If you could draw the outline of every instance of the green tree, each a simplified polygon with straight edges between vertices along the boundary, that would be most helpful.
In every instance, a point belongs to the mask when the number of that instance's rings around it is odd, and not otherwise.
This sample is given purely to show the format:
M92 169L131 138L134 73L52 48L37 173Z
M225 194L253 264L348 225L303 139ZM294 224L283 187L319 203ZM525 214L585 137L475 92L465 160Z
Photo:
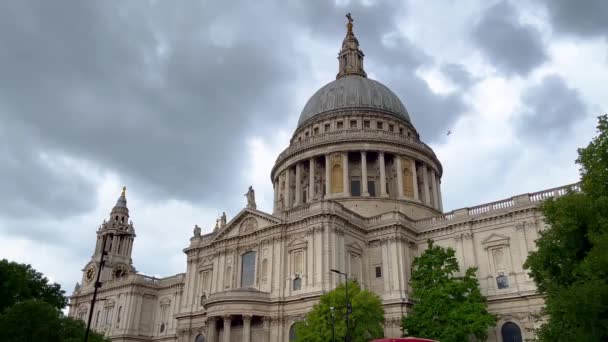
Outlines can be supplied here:
M345 320L346 314L345 285L341 284L333 290L321 296L319 301L307 315L305 320L296 324L296 342L324 342L331 341L332 333L332 312L331 307L335 307L334 312L335 335L336 341L343 341L346 334L346 325ZM356 281L348 281L349 298L352 306L352 313L350 317L350 334L353 342L367 342L374 338L383 338L383 331L384 313L381 300L376 294L368 290L363 290Z
M608 115L599 116L598 134L586 148L579 149L579 157L576 162L580 165L581 177L581 192L577 193L572 192L556 199L546 201L541 208L545 222L551 227L542 232L536 242L537 250L529 255L524 266L536 283L539 292L545 295L545 306L542 313L543 323L537 334L539 341L608 341Z
M42 300L30 299L18 303L5 310L0 316L0 341L7 342L37 341L54 342L79 342L83 340L85 331L85 327L83 322L64 317L60 311L52 305ZM103 342L110 341L97 333L91 332L89 337L89 341L94 342Z
M40 273L35 271L30 265L20 264L3 259L0 262L0 312L19 302L30 299L38 299L46 302L58 309L63 309L67 304L67 300L58 284L49 284L48 279Z
M481 294L475 272L476 268L469 268L465 273L464 277L457 277L453 275L460 270L455 255L455 251L451 248L444 248L434 245L433 241L429 240L427 250L414 260L411 285L413 290L412 297L414 304L411 312L404 316L402 322L402 328L406 336L412 336L436 339L445 342L456 342L467 341L471 336L481 340L486 340L488 328L494 326L496 317L488 313L485 299Z

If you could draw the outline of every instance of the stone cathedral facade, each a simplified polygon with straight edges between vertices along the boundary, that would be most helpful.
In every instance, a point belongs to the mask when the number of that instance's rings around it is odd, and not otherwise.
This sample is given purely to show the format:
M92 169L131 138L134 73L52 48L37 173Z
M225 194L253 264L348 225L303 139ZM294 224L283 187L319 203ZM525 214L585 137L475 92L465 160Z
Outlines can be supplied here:
M543 301L522 266L540 231L546 228L538 208L543 199L564 194L569 186L515 196L494 202L444 213L441 192L442 165L431 148L421 141L408 112L398 97L384 85L367 77L363 64L364 58L350 21L338 56L339 70L336 79L316 92L304 107L289 146L278 157L270 175L274 186L274 206L272 214L257 210L253 188L247 194L248 205L229 221L224 214L211 233L202 235L197 225L184 250L187 257L187 272L164 278L154 278L137 273L130 256L136 234L123 191L109 217L98 229L96 246L90 262L84 267L82 280L70 298L70 316L87 321L104 239L108 253L101 277L102 283L92 317L92 327L115 341L236 342L286 342L294 339L293 323L303 318L322 294L335 288L342 280L328 270L337 268L382 297L385 313L385 337L401 336L400 321L411 309L409 281L413 259L424 251L427 239L433 239L438 245L455 248L461 270L477 266L482 293L487 296L489 310L499 316L498 324L489 331L489 342L533 337L530 329L537 327L532 316L542 308Z

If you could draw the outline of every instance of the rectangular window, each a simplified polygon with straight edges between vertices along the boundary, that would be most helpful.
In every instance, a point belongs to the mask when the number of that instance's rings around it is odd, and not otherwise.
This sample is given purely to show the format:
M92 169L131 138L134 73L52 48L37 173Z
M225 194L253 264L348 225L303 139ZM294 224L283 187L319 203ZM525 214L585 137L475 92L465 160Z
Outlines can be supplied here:
M375 269L375 277L377 278L381 278L382 276L382 270L381 266L376 266Z
M389 125L389 131L393 132L394 130L394 125L390 124Z
M404 130L401 126L399 129L399 134L402 135L403 135Z
M313 131L314 135L320 134L319 133L319 127L314 127Z
M309 132L307 132L309 131L305 132L305 137L308 137L309 136Z
M324 132L329 132L330 130L330 124L328 123L326 123L324 127Z
M350 123L350 128L357 128L357 121L355 120L351 120Z
M241 287L253 287L255 279L255 266L256 252L253 251L243 254L242 258L241 283Z
M354 196L361 196L360 181L359 179L352 179L351 182L351 195Z
M341 121L337 121L337 129L342 129L343 127L343 122Z
M369 120L365 120L364 123L364 128L370 128L371 126L371 124Z
M383 129L383 122L379 121L377 123L377 129Z
M368 191L371 197L375 197L376 196L375 185L375 181L373 180L368 180Z

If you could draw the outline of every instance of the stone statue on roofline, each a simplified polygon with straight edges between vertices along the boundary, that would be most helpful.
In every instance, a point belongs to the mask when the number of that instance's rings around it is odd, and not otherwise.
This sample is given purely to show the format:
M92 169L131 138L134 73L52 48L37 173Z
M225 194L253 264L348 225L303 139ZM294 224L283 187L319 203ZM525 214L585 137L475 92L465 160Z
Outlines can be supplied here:
M197 225L195 225L193 232L194 237L200 237L201 235L201 228Z
M256 209L255 196L255 192L252 187L253 186L249 186L249 188L246 194L243 195L247 198L247 204L246 208L252 209Z
M222 227L226 226L227 222L227 218L225 212L223 212L221 216L221 227Z

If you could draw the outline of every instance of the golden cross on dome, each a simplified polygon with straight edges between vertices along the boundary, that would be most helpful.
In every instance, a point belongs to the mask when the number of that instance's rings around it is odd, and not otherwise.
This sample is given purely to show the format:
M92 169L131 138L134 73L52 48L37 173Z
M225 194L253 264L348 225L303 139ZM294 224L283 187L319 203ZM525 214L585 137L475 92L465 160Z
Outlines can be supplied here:
M351 13L347 13L346 16L348 20L347 26L348 34L352 34L353 23L354 19L352 19Z

